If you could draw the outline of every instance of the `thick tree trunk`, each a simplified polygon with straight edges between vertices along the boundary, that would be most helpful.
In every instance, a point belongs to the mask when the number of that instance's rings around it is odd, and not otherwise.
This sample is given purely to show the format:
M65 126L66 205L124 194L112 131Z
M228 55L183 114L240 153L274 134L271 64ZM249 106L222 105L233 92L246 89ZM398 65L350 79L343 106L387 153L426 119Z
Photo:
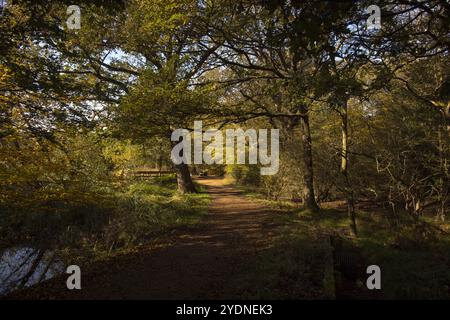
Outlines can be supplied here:
M357 235L356 218L354 198L354 194L352 186L349 179L348 149L348 110L347 101L345 101L342 106L341 113L341 125L342 139L341 162L341 166L340 171L344 178L345 187L345 191L347 199L347 208L348 216L350 220L350 224L351 230L354 235Z
M319 212L319 207L316 201L314 191L314 180L313 167L312 146L312 142L310 129L309 122L309 115L305 112L301 117L300 121L301 123L302 140L303 150L304 172L304 191L305 207L314 212Z
M182 194L189 193L197 193L197 191L191 177L189 168L188 164L184 163L180 163L182 164L174 164L174 168L176 173L177 181L177 186L178 192ZM173 141L171 141L172 147L174 147L175 146L177 142ZM190 157L190 154L186 156ZM180 140L182 139L181 137Z
M190 175L190 173L188 165L184 163L177 165L175 167L177 178L178 192L182 194L189 193L197 193L197 191Z

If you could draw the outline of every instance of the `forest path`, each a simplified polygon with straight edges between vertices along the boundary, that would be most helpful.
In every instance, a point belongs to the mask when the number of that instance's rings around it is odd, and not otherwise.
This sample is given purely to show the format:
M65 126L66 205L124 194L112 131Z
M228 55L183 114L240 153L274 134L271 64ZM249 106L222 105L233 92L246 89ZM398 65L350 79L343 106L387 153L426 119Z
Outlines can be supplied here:
M242 267L252 261L259 250L265 248L270 241L275 225L270 221L274 211L248 199L232 187L224 184L224 180L217 178L199 178L198 182L205 186L212 199L208 213L196 227L175 232L169 246L137 253L118 265L106 266L95 272L82 276L82 290L65 290L50 298L79 299L222 299L238 297L227 297L222 289L229 279L240 273ZM109 270L104 272L99 270Z

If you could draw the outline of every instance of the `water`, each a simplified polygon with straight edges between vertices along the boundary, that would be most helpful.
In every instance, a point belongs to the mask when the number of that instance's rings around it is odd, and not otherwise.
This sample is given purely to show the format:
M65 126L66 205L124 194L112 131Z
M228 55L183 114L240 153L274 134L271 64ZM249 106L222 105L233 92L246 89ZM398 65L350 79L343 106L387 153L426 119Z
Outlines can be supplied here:
M21 247L19 248L12 248L4 250L0 259L0 295L5 295L19 288L21 284L25 287L31 286L41 281L44 281L51 278L60 273L65 269L61 261L54 257L54 253L50 251L46 251L41 257L40 261L37 261L39 254L38 250L30 247ZM32 270L34 266L34 272ZM25 279L28 275L29 277Z

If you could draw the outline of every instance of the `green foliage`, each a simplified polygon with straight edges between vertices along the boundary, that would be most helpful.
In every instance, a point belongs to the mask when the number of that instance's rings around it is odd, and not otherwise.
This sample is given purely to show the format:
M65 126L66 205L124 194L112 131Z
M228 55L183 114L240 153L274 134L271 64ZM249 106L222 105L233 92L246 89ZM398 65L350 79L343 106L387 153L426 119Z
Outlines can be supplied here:
M113 214L113 219L104 230L104 239L98 239L104 243L100 242L96 249L101 251L101 247L105 250L109 249L126 250L153 240L155 236L163 232L180 227L186 227L195 225L206 211L205 210L209 202L208 196L204 194L200 194L181 196L176 195L176 184L172 177L171 179L161 179L157 181L137 183L131 184L127 192L123 194L116 194L116 208Z
M71 252L80 257L113 255L118 250L126 250L150 241L159 233L172 228L191 225L198 222L208 202L207 195L176 196L176 180L173 175L153 178L147 182L134 182L114 173L117 168L126 168L140 158L140 149L128 144L121 145L112 140L100 140L98 135L92 132L88 134L71 132L67 128L60 140L65 141L63 145L24 136L19 139L12 136L2 140L0 146L5 156L0 164L0 186L1 190L0 207L0 247L23 246L50 248L54 250Z
M236 164L234 165L227 165L226 170L226 174L233 179L236 183L250 186L254 187L258 187L260 183L261 179L260 174L260 168L256 165L242 165Z
M2 236L2 247L7 247L15 245L27 245L47 247L70 252L78 252L79 258L88 257L97 258L106 256L150 242L160 233L177 227L194 225L199 221L209 202L208 196L204 194L181 196L175 195L176 185L172 178L160 181L135 183L131 184L126 192L116 191L101 197L97 194L84 195L72 194L67 198L59 197L52 202L47 201L42 209L39 202L35 199L33 212L3 210L0 222L0 232Z

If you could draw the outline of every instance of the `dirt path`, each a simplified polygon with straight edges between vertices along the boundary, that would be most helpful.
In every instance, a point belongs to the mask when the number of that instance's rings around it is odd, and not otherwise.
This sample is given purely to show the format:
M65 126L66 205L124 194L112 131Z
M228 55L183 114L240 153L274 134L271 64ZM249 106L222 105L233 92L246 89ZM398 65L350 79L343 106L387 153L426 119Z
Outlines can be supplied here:
M130 261L105 273L90 274L82 278L82 290L68 291L66 288L63 298L59 295L49 298L116 299L156 299L237 298L225 296L221 289L228 279L238 273L243 261L251 259L258 250L263 248L270 240L273 226L270 222L271 210L251 201L231 187L223 184L223 180L215 178L205 178L197 181L207 187L207 192L212 196L212 202L208 214L197 228L175 233L173 244L169 246L144 253L139 253Z

